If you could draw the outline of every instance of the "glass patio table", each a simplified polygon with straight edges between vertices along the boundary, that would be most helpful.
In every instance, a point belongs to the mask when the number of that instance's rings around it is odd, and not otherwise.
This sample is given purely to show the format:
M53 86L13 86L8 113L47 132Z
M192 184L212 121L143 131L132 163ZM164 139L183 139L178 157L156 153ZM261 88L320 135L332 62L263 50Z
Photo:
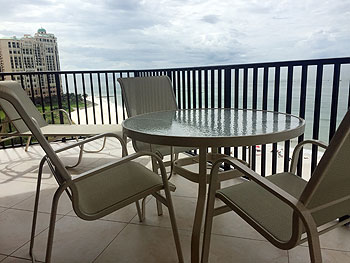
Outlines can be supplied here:
M298 117L288 114L277 112L258 110L223 108L215 108L213 109L192 109L176 110L156 112L136 116L128 119L123 122L123 133L128 137L134 140L155 144L174 146L187 146L199 149L199 183L197 203L192 233L191 248L191 262L199 262L200 258L200 233L205 205L207 169L207 148L250 146L278 142L288 140L303 134L305 126L304 120Z

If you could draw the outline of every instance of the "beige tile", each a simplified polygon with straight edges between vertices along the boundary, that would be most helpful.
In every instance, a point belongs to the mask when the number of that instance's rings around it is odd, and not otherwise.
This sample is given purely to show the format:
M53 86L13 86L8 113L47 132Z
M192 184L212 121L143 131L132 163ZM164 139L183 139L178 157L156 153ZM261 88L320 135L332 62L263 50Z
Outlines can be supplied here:
M338 250L348 252L350 252L350 226L343 226L336 228L320 236L320 244L321 248L333 250ZM307 242L304 243L300 245L305 247L308 246ZM333 225L333 222L328 224L329 226Z
M29 211L25 211L12 209L9 209L0 214L0 234L1 232L0 241L0 253L6 254L8 255L30 240L31 226L33 213ZM47 227L48 227L49 215L40 213L39 212L37 224L37 229L36 233L38 233Z
M287 252L276 248L268 242L262 241L253 240L231 237L224 236L212 235L210 251L209 258L209 262L214 263L230 262L249 263L288 263L288 257Z
M17 147L13 148L1 149L1 163L9 163L22 160L25 159L29 160L32 159L40 159L44 154L44 153L40 146L31 146L26 153L25 148L26 147Z
M170 182L173 183L176 187L176 189L174 193L173 192L173 196L188 197L190 197L197 198L198 194L198 184L190 181L187 179L178 174L175 174L171 177Z
M8 256L4 255L1 255L0 253L0 262L6 258Z
M337 251L335 250L321 249L323 263L341 263L350 262L350 252ZM289 250L289 263L309 263L310 259L308 247L300 246L297 247L291 250Z
M165 228L154 227L129 224L117 237L97 259L95 262L114 262L127 263L131 262L135 263L140 262L140 263L153 262L178 262L177 257L176 249L171 229ZM180 231L180 241L182 246L185 262L189 262L190 258L190 233L186 231Z
M174 206L177 224L179 229L186 230L192 230L193 223L196 204L196 198L181 197L173 196L172 198ZM171 225L168 210L167 208L163 206L163 215L158 217L156 206L156 202L154 197L146 204L146 218L141 224L136 216L132 221L133 223L154 226L167 227L171 227Z
M22 158L24 159L14 161L4 162L0 162L0 168L1 172L0 179L6 181L21 180L25 179L31 182L36 181L37 175L36 177L36 172L39 165L40 159Z
M24 182L16 181L0 181L0 206L5 207L10 207L28 198L33 195L37 184Z
M320 236L321 249L322 248L338 250L346 251L350 252L350 226L343 226L338 228L337 228L330 231Z
M51 209L52 199L54 194L57 189L57 187L42 185L39 202L39 212L51 213ZM71 211L72 209L72 205L70 200L66 193L63 193L59 201L58 209L57 214L61 214L64 215ZM34 207L35 195L34 195L29 198L21 202L14 206L15 207L13 208L26 210L33 211Z
M122 223L101 220L91 221L85 221L75 217L66 216L59 220L56 224L54 241L52 255L52 262L92 262L116 236L126 225ZM46 230L36 237L34 250L36 257L40 260L44 260L48 231ZM14 253L14 256L27 257L28 244Z
M5 263L29 263L32 261L24 259L15 257L8 257L3 261L0 262Z
M0 213L6 210L8 208L0 207Z
M37 174L40 161L43 155L37 156L27 156L28 154L23 151L23 155L21 159L11 160L7 162L0 162L0 180L9 181L9 182L14 181L20 181L25 182L36 183L38 175ZM55 182L48 168L44 168L43 183L50 183ZM0 150L0 160L3 156ZM33 155L32 153L28 155Z

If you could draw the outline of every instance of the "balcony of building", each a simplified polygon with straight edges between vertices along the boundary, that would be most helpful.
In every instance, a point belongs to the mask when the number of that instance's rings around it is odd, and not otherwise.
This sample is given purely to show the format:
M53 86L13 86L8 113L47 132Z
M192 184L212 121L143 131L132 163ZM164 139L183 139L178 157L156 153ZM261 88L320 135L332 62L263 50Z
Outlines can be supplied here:
M26 73L1 73L0 77L11 77L29 80L29 88L41 90L40 81L34 86L31 78L53 79L56 96L32 98L43 111L49 108L64 108L68 103L67 110L75 123L120 123L127 117L117 80L118 77L135 76L168 75L171 79L179 108L202 108L226 107L271 110L295 114L307 120L305 134L294 140L268 145L253 147L251 166L262 176L288 169L293 148L299 140L313 138L329 142L350 104L350 58L332 59L282 62L174 69L97 71ZM168 214L158 216L154 199L150 197L147 202L146 220L139 222L135 205L131 205L104 218L90 222L79 219L74 213L69 200L66 196L60 200L52 256L52 262L178 262ZM29 244L38 166L43 154L42 148L34 141L28 151L24 150L25 140L14 140L0 146L0 262L29 262ZM215 218L209 262L310 262L307 242L287 251L276 248L238 216L232 212ZM191 245L191 236L197 193L197 185L175 174L171 179L178 189L172 194L185 261L190 263ZM51 202L57 183L46 166L44 172L37 231L34 251L38 260L44 261ZM350 226L343 226L321 236L323 262L350 262ZM119 143L110 140L103 152L84 155L83 162L71 172L78 173L122 157ZM307 148L303 153L298 170L298 174L308 179L323 153L321 149ZM248 160L248 150L241 147L222 149L222 152ZM78 149L59 154L65 164L69 164L77 158ZM56 149L73 141L53 141L52 146ZM222 185L240 183L243 179L232 179ZM49 114L47 121L64 121L62 117L52 118ZM100 148L100 142L89 145L89 149ZM150 167L150 159L144 158L141 163ZM77 99L71 106L70 93ZM133 152L132 143L128 143L128 151ZM79 99L77 94L87 94Z

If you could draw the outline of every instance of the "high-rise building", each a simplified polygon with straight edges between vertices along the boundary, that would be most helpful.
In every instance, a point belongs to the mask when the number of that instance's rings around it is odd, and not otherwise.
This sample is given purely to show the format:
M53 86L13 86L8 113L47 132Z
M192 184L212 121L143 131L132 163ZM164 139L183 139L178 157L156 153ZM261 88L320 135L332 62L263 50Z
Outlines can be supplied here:
M0 38L0 72L27 72L60 71L60 66L57 42L57 38L52 33L47 33L45 29L41 28L33 36L26 34L21 38L14 37L4 38ZM20 82L24 87L30 97L34 91L34 97L38 97L42 96L47 97L49 94L49 87L51 95L57 95L56 82L53 75L49 74L45 74L44 76L30 75L32 76L25 75L21 78L20 76L15 76L14 79ZM7 77L7 79L11 79L11 77Z

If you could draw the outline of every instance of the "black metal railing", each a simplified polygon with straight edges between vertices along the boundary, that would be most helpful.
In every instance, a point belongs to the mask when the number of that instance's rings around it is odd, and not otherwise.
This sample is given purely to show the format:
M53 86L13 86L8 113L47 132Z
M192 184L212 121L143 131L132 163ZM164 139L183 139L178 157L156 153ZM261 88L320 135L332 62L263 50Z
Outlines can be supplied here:
M301 136L295 141L285 141L283 145L275 143L271 147L271 156L267 151L267 145L253 146L251 163L253 168L259 170L262 175L276 172L280 160L278 147L283 147L283 170L287 172L292 146L306 138L320 139L327 142L331 139L338 125L350 106L350 57L339 58L275 62L229 65L143 70L68 71L46 72L0 73L0 79L14 79L20 81L29 92L34 102L41 106L43 113L48 105L50 109L57 108L62 108L63 104L67 105L69 115L75 119L77 123L119 123L126 118L126 114L119 84L116 78L123 77L168 75L171 79L179 108L206 108L223 107L246 108L279 111L293 114L304 118L307 124L305 134ZM244 159L248 159L247 148L225 148L224 152ZM311 156L311 171L315 166L320 153L314 145ZM257 165L257 154L258 146L260 150L260 166ZM267 171L267 159L271 159L271 170ZM300 174L302 167L302 162L299 162L298 170ZM75 97L75 102L70 99L72 93ZM83 95L79 101L78 93ZM51 122L55 121L51 114ZM60 116L60 123L64 118ZM76 111L71 111L72 106Z

